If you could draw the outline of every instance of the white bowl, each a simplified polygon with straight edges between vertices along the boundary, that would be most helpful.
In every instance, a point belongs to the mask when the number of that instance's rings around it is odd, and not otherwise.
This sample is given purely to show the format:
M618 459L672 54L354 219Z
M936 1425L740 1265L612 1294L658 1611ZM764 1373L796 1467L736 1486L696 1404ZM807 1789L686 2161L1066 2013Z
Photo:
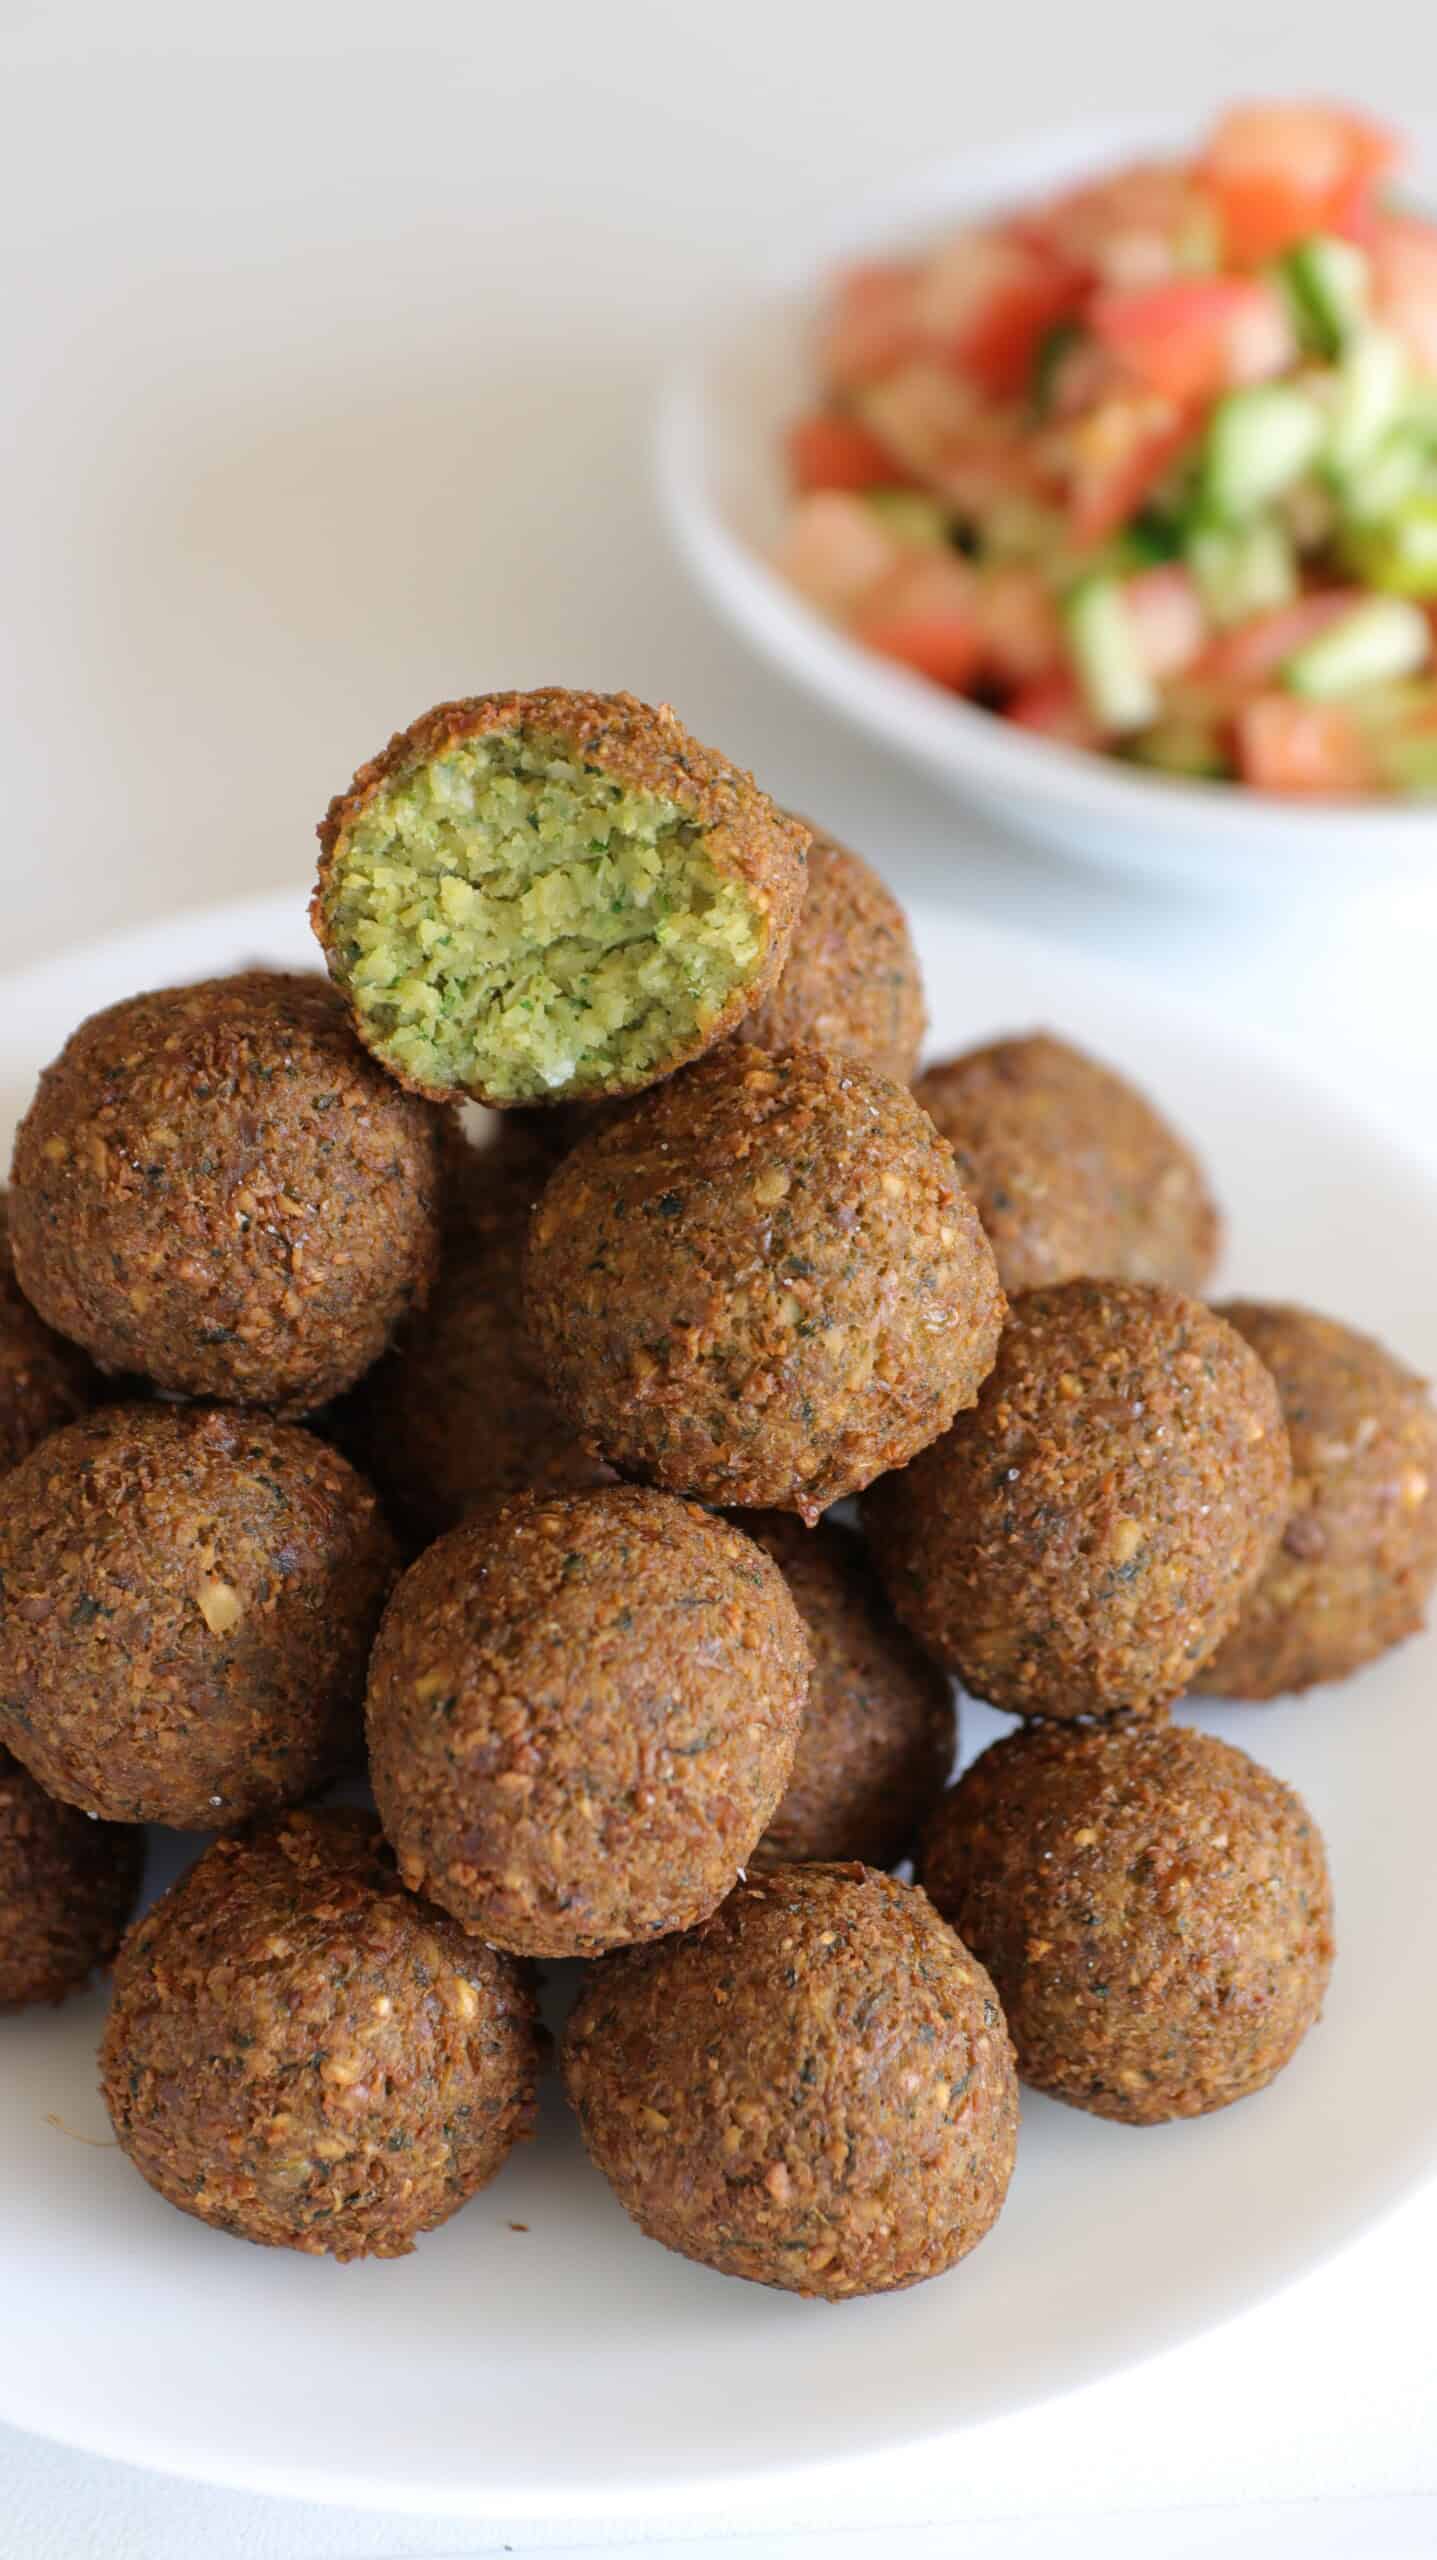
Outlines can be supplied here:
M1171 118L1090 122L945 162L866 202L796 250L776 275L681 361L664 388L658 416L657 460L662 502L682 555L707 596L759 654L855 726L912 757L968 804L1053 850L1135 874L1289 892L1315 876L1360 882L1437 860L1437 807L1427 804L1294 804L1236 787L1182 783L1039 738L863 649L801 599L768 564L785 510L781 431L805 403L805 357L818 295L830 271L847 260L881 256L1120 160L1192 143L1192 127ZM1437 126L1409 127L1414 181L1437 195Z

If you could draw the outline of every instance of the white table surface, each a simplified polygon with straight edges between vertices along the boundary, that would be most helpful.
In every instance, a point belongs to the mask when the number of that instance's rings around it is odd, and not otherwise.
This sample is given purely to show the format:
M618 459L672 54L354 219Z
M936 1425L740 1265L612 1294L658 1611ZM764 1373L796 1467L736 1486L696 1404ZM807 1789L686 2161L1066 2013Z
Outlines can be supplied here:
M1258 10L1234 0L1179 14L1111 1L1010 12L934 0L785 8L780 0L555 0L533 12L423 0L31 6L0 6L0 167L13 439L0 518L14 674L1 702L8 965L119 923L305 878L313 823L333 786L393 727L442 693L549 679L669 696L693 725L881 860L894 880L1045 931L1244 1025L1365 1106L1437 1173L1437 841L1433 884L1280 913L1120 888L978 837L938 796L752 669L684 589L651 511L641 425L654 369L678 329L743 278L811 205L1000 128L1079 112L1291 87L1429 104L1430 34L1414 0ZM752 2560L813 2551L947 2553L1006 2560L1064 2551L1401 2556L1437 2548L1437 2189L1429 2189L1341 2259L1245 2319L1127 2375L901 2460L855 2461L745 2508L665 2520L671 2537L753 2534ZM6 2560L348 2560L545 2546L546 2537L286 2505L134 2473L0 2429L0 2552ZM384 184L388 120L420 116L433 128L430 191L398 207ZM592 2545L582 2516L547 2547Z

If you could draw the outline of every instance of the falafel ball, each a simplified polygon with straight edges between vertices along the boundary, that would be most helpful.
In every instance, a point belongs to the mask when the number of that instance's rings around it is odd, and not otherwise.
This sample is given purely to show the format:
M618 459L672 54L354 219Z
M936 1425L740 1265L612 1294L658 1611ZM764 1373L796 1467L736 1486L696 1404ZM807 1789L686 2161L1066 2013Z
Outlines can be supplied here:
M745 1018L738 1036L749 1044L775 1053L800 1044L861 1060L898 1084L907 1084L915 1072L927 1022L920 967L903 908L868 862L821 829L811 826L806 885L786 963L771 993Z
M974 1199L1010 1295L1084 1275L1154 1282L1199 1295L1213 1272L1222 1224L1200 1166L1188 1147L1144 1095L1123 1077L1065 1041L1039 1033L998 1040L932 1066L915 1085L916 1097L954 1148L961 1180Z
M1149 1713L1185 1690L1226 1632L1280 1537L1290 1494L1290 1460L1276 1390L1260 1359L1220 1316L1171 1290L1129 1283L1077 1280L1017 1298L977 1408L908 1468L871 1489L864 1517L893 1606L920 1641L976 1695L1014 1714L1067 1718Z
M368 1718L373 1792L406 1884L429 1895L488 1943L535 1956L583 1955L688 1926L709 1914L735 1881L777 1806L790 1775L812 1660L804 1624L777 1568L740 1530L668 1495L620 1485L581 1494L518 1497L478 1515L429 1549L402 1580L385 1616L369 1673Z
M386 1077L352 1036L339 995L319 977L254 971L132 998L88 1018L45 1073L16 1138L10 1220L18 1281L42 1317L109 1369L139 1372L167 1391L302 1413L341 1393L381 1354L403 1313L426 1297L438 1254L436 1116Z
M82 1986L96 1966L110 1963L138 1895L144 1860L144 1833L129 1826L97 1822L51 1798L21 1765L0 1748L0 2012L38 2003L57 2003Z
M45 1436L87 1411L99 1390L100 1382L86 1355L44 1324L20 1289L15 1276L9 1234L8 1196L0 1191L0 1473L19 1463Z
M427 1307L407 1321L390 1352L358 1385L327 1425L376 1486L389 1519L413 1551L446 1532L489 1496L528 1488L577 1489L611 1481L610 1469L589 1453L551 1398L523 1321L522 1260L529 1213L546 1171L519 1145L466 1149L472 1162L456 1170L455 1199L438 1279Z
M106 1819L225 1829L258 1811L296 1802L336 1773L358 1744L366 1658L398 1560L372 1491L339 1454L302 1429L239 1410L153 1405L102 1408L46 1440L0 1483L0 1740L56 1797Z
M499 2171L515 2142L531 2133L541 2042L527 1969L469 1939L451 1919L405 1894L373 1817L348 1808L286 1815L210 1847L129 1934L116 1965L114 1999L102 2046L102 2089L121 2147L151 2186L176 2207L242 2239L346 2260L407 2255L420 2234L444 2222Z
M1208 2112L1260 2090L1284 2067L1319 2014L1333 1956L1331 1897L1322 1838L1297 1794L1242 1752L1209 1734L1167 1724L1113 1728L1022 1727L988 1748L966 1771L935 1814L920 1856L920 1878L939 1909L991 1971L1003 2004L1023 2079L1067 2103L1122 2122L1149 2124Z
M951 1151L907 1092L858 1062L799 1047L775 1056L736 1041L671 1081L575 1149L553 1175L531 1222L526 1269L527 1318L553 1393L597 1451L622 1471L720 1505L797 1510L807 1519L917 1453L973 1401L994 1357L1004 1306L991 1251L955 1173Z
M741 1884L705 1925L683 1936L611 1957L591 1969L562 2040L563 2077L589 2152L629 2214L652 2239L719 2272L830 2301L904 2288L953 2266L985 2236L1000 2213L1013 2167L1019 2107L1012 2050L990 1978L918 1889L854 1864L785 1867Z
M954 1764L958 1715L950 1682L895 1619L861 1536L833 1520L808 1528L788 1513L745 1513L738 1521L780 1568L810 1637L814 1666L790 1783L749 1863L751 1868L793 1862L857 1860L877 1868L889 1868L908 1855Z
M1371 1337L1303 1308L1238 1301L1219 1311L1252 1347L1275 1379L1293 1454L1292 1505L1280 1545L1240 1610L1237 1622L1199 1675L1198 1687L1241 1699L1265 1699L1345 1677L1421 1628L1437 1571L1437 1417L1424 1382Z
M775 985L803 891L807 830L776 808L750 777L690 738L668 706L655 710L624 694L602 696L551 689L442 703L397 736L332 804L319 830L322 854L310 915L332 975L347 995L360 1036L401 1084L437 1100L463 1094L501 1106L642 1089L721 1039Z

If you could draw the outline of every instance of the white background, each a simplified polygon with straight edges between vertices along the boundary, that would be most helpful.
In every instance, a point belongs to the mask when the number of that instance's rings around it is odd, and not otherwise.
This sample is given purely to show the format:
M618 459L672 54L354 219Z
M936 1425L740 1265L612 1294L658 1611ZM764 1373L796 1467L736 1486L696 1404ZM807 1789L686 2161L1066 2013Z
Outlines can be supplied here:
M434 697L513 681L617 684L665 698L788 800L829 819L904 882L1043 929L1240 1020L1355 1097L1437 1170L1437 1075L1431 1026L1437 894L1421 886L1275 909L1124 890L983 841L928 789L753 671L680 583L650 505L642 420L664 352L829 201L980 137L1101 107L1202 106L1223 91L1355 91L1392 112L1433 105L1431 12L1417 0L1291 5L962 7L959 0L790 8L780 0L550 0L550 6L158 5L0 8L0 175L11 449L0 500L0 569L14 669L3 703L5 966L117 923L306 879L315 818L358 759ZM1412 2555L1437 2548L1437 2389L1429 2305L1437 2284L1437 2199L1429 2193L1345 2259L1247 2320L1128 2376L898 2464L866 2464L724 2520L735 2529L826 2527L804 2550L892 2551L902 2525L962 2525L965 2554L1195 2552ZM0 2553L30 2560L307 2560L482 2549L474 2529L325 2513L160 2482L0 2432ZM396 186L388 146L418 124L430 139L425 187ZM903 2540L917 2556L955 2547L944 2530Z

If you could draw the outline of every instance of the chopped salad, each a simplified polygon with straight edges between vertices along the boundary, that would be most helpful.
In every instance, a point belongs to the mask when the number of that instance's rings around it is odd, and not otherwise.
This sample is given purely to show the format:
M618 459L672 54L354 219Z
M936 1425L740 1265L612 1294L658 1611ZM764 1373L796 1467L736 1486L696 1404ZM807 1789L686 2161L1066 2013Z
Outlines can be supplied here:
M942 240L925 255L853 268L836 279L819 327L820 405L791 425L785 452L793 499L776 561L802 595L872 649L1040 734L1183 777L1231 780L1286 794L1437 794L1437 223L1403 207L1392 191L1401 153L1393 136L1356 113L1323 105L1234 107L1193 156L1126 167Z

